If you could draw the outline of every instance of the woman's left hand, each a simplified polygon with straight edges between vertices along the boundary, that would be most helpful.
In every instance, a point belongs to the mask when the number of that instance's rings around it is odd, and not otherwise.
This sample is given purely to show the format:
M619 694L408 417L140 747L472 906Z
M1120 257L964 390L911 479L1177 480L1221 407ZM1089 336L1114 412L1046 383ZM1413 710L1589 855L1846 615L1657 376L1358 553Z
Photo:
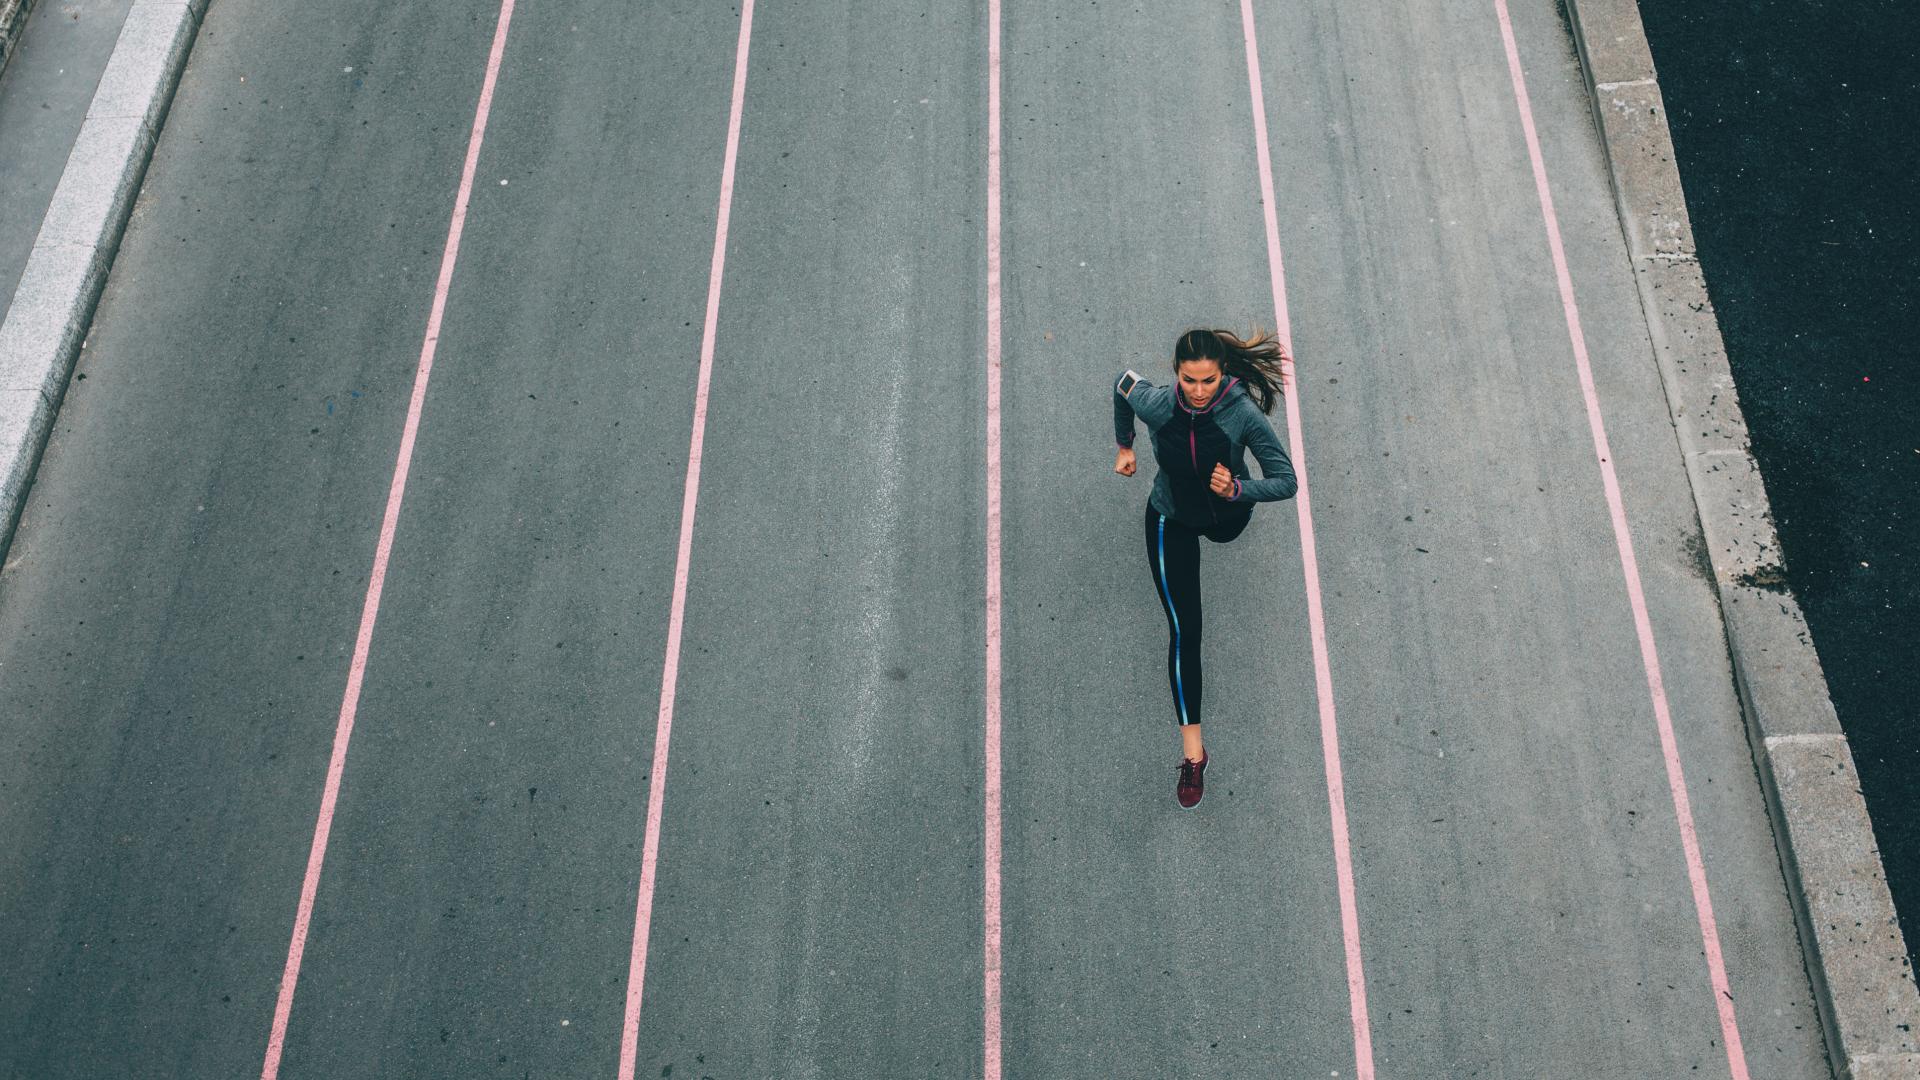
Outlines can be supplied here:
M1230 499L1234 493L1235 484L1233 475L1224 465L1216 464L1210 479L1210 488L1214 494L1224 499Z

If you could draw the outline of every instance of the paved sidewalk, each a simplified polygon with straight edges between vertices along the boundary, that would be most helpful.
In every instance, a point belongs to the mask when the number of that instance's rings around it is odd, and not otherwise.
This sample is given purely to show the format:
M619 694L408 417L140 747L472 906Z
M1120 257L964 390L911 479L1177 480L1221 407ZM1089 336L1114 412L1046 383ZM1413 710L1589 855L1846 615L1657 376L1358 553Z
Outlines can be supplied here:
M42 0L30 15L21 38L0 77L0 316L5 312L64 167L132 0Z

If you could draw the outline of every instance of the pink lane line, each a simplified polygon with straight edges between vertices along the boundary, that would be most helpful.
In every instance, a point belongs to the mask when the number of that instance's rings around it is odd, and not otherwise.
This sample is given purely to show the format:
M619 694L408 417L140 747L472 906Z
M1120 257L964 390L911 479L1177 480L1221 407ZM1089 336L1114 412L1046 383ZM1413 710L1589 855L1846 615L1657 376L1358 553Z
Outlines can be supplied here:
M473 182L516 0L502 0L436 285L378 541L338 720L331 756L263 1066L262 1080L275 1080L282 1057L289 1020L360 695L426 393L469 203Z
M984 944L983 1006L984 1080L1000 1080L1002 1069L1001 1002L1002 947L1001 872L1001 523L1001 367L1002 363L1001 256L1001 0L988 0L988 44L987 203L986 214L987 491L985 617L985 800L983 922Z
M1289 389L1284 396L1289 433L1289 446L1299 486L1295 498L1298 517L1329 805L1358 1080L1373 1080L1374 1068L1349 831L1334 698L1298 396L1298 382L1293 376L1290 318L1286 295L1284 266L1278 234L1276 204L1252 0L1241 0L1241 7L1272 290L1277 322L1276 333L1287 354L1286 371Z
M1552 197L1506 1L1494 0L1505 48L1506 57L1546 229L1560 295L1628 595L1664 758L1731 1075L1736 1080L1749 1079L1678 748L1624 505L1604 425Z
M638 1035L647 960L667 769L688 585L692 539L698 496L718 317L747 72L754 0L743 0L720 189L715 239L713 248L679 539L650 780L649 798L618 1071L619 1080L633 1080L637 1061Z

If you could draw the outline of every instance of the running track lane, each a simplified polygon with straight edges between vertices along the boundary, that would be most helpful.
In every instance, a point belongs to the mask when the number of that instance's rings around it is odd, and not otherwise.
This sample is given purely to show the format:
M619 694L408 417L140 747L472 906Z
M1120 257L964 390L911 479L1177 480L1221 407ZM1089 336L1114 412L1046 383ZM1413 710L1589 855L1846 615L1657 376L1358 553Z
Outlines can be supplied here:
M502 0L367 593L264 1068L263 1080L275 1078L470 191L515 0ZM1727 1051L1734 1080L1747 1075L1656 652L1505 0L1495 1L1652 697ZM990 0L987 230L988 524L986 609L986 851L984 885L984 1072L990 1080L1001 1077L999 807L1000 2ZM651 780L650 795L621 1057L620 1080L632 1080L684 605L754 0L744 0ZM1295 393L1286 395L1290 443L1301 487L1297 499L1359 1078L1374 1076L1357 908L1300 417ZM1241 1L1277 333L1291 358L1292 346L1251 0Z
M619 1080L633 1080L655 885L669 747L689 573L692 535L696 510L718 314L747 73L754 0L743 0L712 258L678 548L650 778L649 798L618 1071Z
M335 737L262 1070L262 1080L276 1080L346 758L354 724L379 607L427 389L480 152L516 0L502 0L439 271L402 436L383 517L338 720Z
M1278 237L1276 203L1252 0L1240 0L1272 294L1278 338L1285 352L1286 402L1290 454L1297 478L1296 504L1322 740L1355 1051L1355 1069L1358 1080L1373 1080L1374 1070L1365 981L1337 725L1298 396L1299 385L1293 374L1291 327L1285 287L1284 263Z
M1627 517L1604 425L1566 257L1506 0L1494 0L1517 108L1526 143L1586 411L1633 618L1664 759L1729 1068L1733 1080L1749 1080L1700 849Z

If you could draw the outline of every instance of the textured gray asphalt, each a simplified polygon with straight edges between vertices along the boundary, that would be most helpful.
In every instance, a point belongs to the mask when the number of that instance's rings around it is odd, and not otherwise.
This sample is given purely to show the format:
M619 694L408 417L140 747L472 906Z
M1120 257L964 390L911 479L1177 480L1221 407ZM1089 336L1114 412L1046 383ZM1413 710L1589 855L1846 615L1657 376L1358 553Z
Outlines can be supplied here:
M495 4L342 5L217 0L207 18L0 583L0 1075L54 1077L256 1075ZM1673 814L1491 5L1259 5L1283 239L1313 480L1377 1063L1383 1077L1725 1075ZM757 10L695 539L640 1049L640 1076L978 1076L980 1066L984 12L848 1ZM737 15L713 8L523 5L515 17L429 396L298 996L282 1076L610 1076L617 1048ZM1021 9L1006 16L1006 1045L1008 1076L1348 1075L1353 1063L1297 535L1291 505L1267 506L1232 547L1206 551L1209 740L1219 759L1198 812L1180 813L1171 792L1163 623L1141 560L1144 481L1111 474L1106 380L1118 367L1164 370L1167 342L1185 325L1271 322L1237 5ZM1550 3L1515 10L1672 701L1743 1033L1755 1077L1827 1075L1708 582L1699 577L1685 483L1565 29Z

